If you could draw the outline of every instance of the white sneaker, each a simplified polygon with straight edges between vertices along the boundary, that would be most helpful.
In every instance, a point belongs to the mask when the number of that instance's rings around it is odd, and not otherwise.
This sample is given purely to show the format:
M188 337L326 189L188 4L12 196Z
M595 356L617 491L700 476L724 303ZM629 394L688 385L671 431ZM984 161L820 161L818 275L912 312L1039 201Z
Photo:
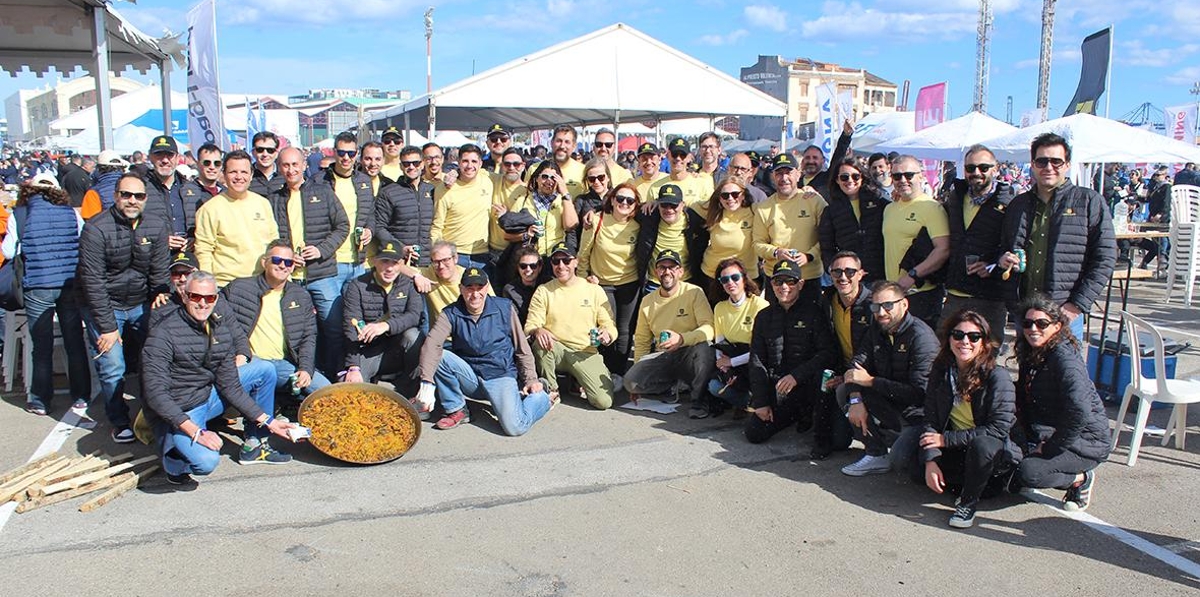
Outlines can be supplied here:
M840 470L845 475L858 477L876 474L883 474L889 472L891 469L890 461L887 456L880 456L864 455L859 461L845 466Z

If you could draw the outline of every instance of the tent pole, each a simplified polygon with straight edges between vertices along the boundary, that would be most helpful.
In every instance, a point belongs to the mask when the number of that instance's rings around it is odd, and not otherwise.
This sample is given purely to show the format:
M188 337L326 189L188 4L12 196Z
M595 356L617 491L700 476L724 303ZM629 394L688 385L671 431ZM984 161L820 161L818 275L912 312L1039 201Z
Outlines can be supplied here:
M100 149L105 150L114 146L113 138L111 104L111 91L108 77L110 68L107 40L106 17L107 13L105 7L93 7L93 54L95 61L95 68L93 73L96 83L97 109Z
M173 134L173 126L171 97L170 76L171 63L169 58L164 58L159 64L161 84L163 115L163 133L169 136Z
M404 126L404 139L409 140L411 137L411 130L410 116L409 112L404 112L403 116Z
M427 137L431 142L436 134L436 105L431 96L428 105L428 120Z

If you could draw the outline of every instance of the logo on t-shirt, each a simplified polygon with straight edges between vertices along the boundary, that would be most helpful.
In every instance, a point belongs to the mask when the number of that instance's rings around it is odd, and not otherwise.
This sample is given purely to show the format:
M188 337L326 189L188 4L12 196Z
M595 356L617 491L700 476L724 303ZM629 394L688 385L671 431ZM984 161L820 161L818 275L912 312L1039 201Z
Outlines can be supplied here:
M906 353L907 351L907 345L902 343L900 344L899 344L896 350L897 353Z
M911 222L916 222L917 218L915 212L910 212L905 220Z
M677 313L676 317L686 317L687 315L686 310L682 308L680 308Z
M805 218L810 217L809 212L808 214L807 210L802 209L800 212L798 217L803 218Z

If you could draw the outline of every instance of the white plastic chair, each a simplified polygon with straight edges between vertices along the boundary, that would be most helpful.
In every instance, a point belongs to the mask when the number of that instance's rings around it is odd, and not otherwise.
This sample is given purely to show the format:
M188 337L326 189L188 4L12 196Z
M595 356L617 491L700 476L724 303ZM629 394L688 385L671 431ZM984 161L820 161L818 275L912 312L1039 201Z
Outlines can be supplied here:
M1165 296L1164 301L1169 303L1177 280L1182 279L1184 287L1184 304L1191 307L1194 284L1200 280L1200 187L1185 185L1177 185L1172 188L1171 197L1170 248Z
M1139 401L1135 424L1132 434L1127 462L1127 466L1133 466L1136 461L1153 401L1175 405L1169 426L1174 426L1175 445L1177 449L1184 449L1186 430L1186 412L1188 404L1200 402L1200 382L1188 380L1172 380L1166 378L1166 362L1163 339L1159 330L1145 321L1121 310L1130 349L1131 381L1125 390L1113 433L1112 446L1116 448L1132 398L1136 396ZM1153 339L1154 379L1143 377L1141 365L1142 345L1139 338L1139 331L1144 332ZM1162 445L1167 445L1172 430L1168 429L1163 438Z
M28 394L32 383L32 368L33 362L31 341L24 310L5 312L4 339L3 354L0 358L0 369L3 373L6 392L11 392L15 383L17 358L22 357L22 374L24 391Z

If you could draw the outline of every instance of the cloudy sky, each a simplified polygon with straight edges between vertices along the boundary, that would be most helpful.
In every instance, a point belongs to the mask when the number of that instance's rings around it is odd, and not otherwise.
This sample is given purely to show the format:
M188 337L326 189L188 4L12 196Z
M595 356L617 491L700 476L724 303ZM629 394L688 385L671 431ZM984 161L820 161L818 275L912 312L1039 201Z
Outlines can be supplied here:
M945 80L950 83L950 114L955 117L971 109L978 0L875 0L810 2L696 0L676 2L558 0L423 1L399 0L217 0L221 87L224 93L294 94L321 87L371 87L425 91L423 10L435 3L434 88L620 21L735 76L761 54L809 58L865 69L898 84L910 79L913 89ZM1111 24L1116 27L1110 116L1119 117L1148 101L1161 108L1197 101L1188 91L1200 78L1200 2L1149 0L1067 0L1058 3L1050 100L1052 116L1061 114L1079 79L1081 39ZM1042 0L993 0L995 14L989 113L1003 120L1008 96L1012 96L1014 120L1035 104ZM118 10L149 35L186 29L186 11L196 3L176 0L139 0L136 4L117 2ZM0 74L0 99L19 89L43 86L47 81L26 73L12 77ZM183 73L176 72L172 87L183 90Z

